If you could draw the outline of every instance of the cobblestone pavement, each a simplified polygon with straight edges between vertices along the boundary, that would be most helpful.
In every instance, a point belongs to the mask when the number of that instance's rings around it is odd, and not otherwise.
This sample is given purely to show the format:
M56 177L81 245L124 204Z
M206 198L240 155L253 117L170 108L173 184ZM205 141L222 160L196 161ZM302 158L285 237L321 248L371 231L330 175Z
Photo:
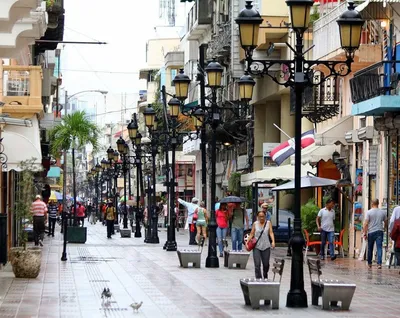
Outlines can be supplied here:
M206 246L203 253L201 269L180 269L176 253L163 251L162 246L166 239L166 232L163 228L159 233L161 245L145 244L142 238L120 238L118 232L110 241L106 237L106 228L99 224L88 226L88 240L86 244L68 244L68 262L60 262L62 243L60 233L54 238L46 238L43 250L42 268L39 277L33 280L15 279L9 267L0 271L0 317L91 317L235 317L282 316L305 317L399 317L400 285L399 268L378 270L376 267L369 271L364 263L353 259L338 259L334 262L324 261L323 271L325 278L340 279L357 283L357 288L349 311L322 311L320 306L312 306L308 271L305 267L305 285L308 297L309 307L302 309L285 308L286 297L290 284L290 258L286 257L284 248L277 248L272 253L272 257L283 257L287 260L282 280L279 310L273 310L269 307L262 306L260 310L254 310L245 306L239 283L240 278L254 276L253 261L251 257L245 270L224 268L221 257L219 269L209 269L204 267L207 250ZM188 233L182 230L176 234L179 248L188 248ZM104 287L109 287L113 294L110 303L102 304L100 294ZM129 304L143 300L143 304L138 313L134 313Z

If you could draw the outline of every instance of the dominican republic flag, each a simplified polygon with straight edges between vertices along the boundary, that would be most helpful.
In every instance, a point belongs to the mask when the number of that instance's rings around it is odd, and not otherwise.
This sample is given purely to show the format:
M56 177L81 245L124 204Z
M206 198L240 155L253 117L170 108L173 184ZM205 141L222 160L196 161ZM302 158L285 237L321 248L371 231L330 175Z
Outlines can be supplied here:
M284 161L288 158L295 153L295 142L294 138L292 138L287 141L274 148L270 153L270 155L272 159L278 166ZM313 129L303 133L301 137L301 145L302 149L303 149L309 146L315 142L314 131Z

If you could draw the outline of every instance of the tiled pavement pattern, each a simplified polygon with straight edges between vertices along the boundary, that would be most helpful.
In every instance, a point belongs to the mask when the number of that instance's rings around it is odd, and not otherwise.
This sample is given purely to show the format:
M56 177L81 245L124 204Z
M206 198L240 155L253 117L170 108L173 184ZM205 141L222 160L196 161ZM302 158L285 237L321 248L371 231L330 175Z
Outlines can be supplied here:
M91 317L227 317L289 316L298 317L400 317L400 281L399 268L368 271L364 262L351 259L338 259L334 262L325 261L323 271L326 278L341 279L356 283L357 287L350 311L322 311L320 307L312 306L308 271L305 266L305 284L310 307L303 309L285 308L286 296L290 283L290 258L284 257L287 261L282 279L280 309L274 310L262 306L260 310L253 310L245 306L239 283L240 278L253 276L254 271L252 257L246 270L224 268L221 257L219 269L208 269L203 266L208 249L204 247L202 269L180 269L176 253L163 251L162 244L152 245L143 243L143 238L120 238L118 233L110 241L106 237L106 229L99 223L88 228L88 240L85 245L68 244L68 262L60 262L62 243L60 233L54 238L46 238L43 250L43 259L41 273L36 280L15 279L8 266L0 272L0 317ZM113 295L109 304L102 304L100 294L104 287L109 287ZM187 248L187 233L180 231L177 235L179 248ZM138 313L134 313L129 306L134 301L144 301ZM285 256L285 248L276 248L271 257ZM159 233L160 241L164 244L166 237L166 232L163 228Z

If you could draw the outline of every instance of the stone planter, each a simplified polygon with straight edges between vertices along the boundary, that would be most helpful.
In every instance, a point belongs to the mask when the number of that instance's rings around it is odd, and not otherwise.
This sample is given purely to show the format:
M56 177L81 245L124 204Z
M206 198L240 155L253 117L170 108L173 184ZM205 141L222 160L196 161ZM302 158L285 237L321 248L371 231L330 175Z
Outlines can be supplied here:
M130 238L131 236L131 230L129 229L120 229L120 232L121 238Z
M84 244L86 242L87 238L87 229L86 227L70 226L68 227L67 236L67 241L70 243L80 243Z
M21 247L10 248L9 259L12 266L13 271L16 278L36 278L39 274L41 266L41 257L42 253L41 248L35 247L28 248L25 250Z

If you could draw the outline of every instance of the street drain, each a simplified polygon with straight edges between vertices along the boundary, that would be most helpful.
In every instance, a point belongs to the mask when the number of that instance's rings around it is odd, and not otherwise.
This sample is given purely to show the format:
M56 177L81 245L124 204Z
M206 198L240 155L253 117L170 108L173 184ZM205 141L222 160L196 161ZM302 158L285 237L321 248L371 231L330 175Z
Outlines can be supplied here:
M111 282L108 280L89 280L89 282L102 282L100 283Z
M388 282L375 282L374 285L380 285L387 286L391 286L392 284Z
M128 311L128 308L99 308L100 311Z

